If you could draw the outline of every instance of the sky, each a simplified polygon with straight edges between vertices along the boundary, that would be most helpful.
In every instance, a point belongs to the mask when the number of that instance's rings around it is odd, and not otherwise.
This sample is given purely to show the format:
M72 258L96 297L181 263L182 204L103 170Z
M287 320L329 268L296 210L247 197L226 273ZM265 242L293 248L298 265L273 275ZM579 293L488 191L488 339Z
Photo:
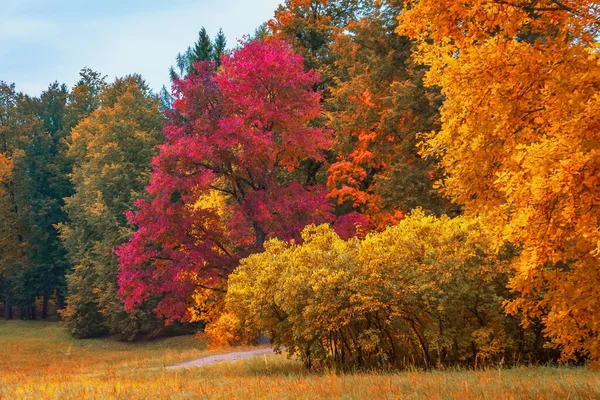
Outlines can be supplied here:
M15 83L17 90L35 96L39 95L51 82L58 81L72 87L78 79L78 73L85 66L108 76L109 80L132 73L140 73L156 92L164 85L169 85L168 70L175 62L176 55L194 43L203 25L212 37L222 28L227 36L228 46L234 47L238 39L253 32L261 24L272 17L275 9L282 0L0 0L0 80L9 83Z

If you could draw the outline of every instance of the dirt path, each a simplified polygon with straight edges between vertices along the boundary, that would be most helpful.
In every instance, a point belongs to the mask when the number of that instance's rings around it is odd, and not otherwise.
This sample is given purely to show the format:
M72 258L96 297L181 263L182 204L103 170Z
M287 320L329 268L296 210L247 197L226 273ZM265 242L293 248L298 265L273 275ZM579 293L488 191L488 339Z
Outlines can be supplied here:
M263 355L275 354L272 348L261 348L254 350L237 352L233 352L205 357L176 365L166 367L166 369L176 369L210 365L222 362L229 362L256 357Z

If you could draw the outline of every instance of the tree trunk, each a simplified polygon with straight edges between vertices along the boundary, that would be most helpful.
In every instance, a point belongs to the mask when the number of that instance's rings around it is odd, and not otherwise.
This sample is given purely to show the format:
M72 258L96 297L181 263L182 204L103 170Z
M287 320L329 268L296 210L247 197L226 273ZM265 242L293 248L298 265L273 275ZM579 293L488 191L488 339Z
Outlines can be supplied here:
M37 315L36 314L36 306L35 301L31 307L30 305L29 311L30 309L29 315L29 319L32 320L36 320Z
M261 248L264 243L266 239L266 234L261 228L259 224L255 222L254 224L253 222L253 227L255 231L256 238L255 240L255 244L256 248Z
M42 298L42 304L41 317L42 319L46 319L48 316L48 296L46 295L45 294Z
M12 306L9 299L7 297L4 302L4 315L6 320L12 320L13 318Z
M61 310L64 309L65 305L65 299L63 293L59 290L57 290L56 293L56 306L57 310Z

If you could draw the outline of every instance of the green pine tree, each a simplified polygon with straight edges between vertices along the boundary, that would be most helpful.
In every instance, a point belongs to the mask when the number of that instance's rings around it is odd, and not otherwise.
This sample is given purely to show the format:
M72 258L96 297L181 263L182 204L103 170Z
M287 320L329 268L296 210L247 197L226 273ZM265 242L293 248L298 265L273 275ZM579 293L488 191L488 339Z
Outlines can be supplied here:
M221 63L221 59L224 54L226 50L227 45L227 41L224 33L221 27L214 40L213 49L214 47L213 55L213 59L219 67Z
M207 32L203 26L198 35L198 39L194 45L192 49L189 68L187 73L192 73L194 70L194 63L201 61L214 59L215 49Z

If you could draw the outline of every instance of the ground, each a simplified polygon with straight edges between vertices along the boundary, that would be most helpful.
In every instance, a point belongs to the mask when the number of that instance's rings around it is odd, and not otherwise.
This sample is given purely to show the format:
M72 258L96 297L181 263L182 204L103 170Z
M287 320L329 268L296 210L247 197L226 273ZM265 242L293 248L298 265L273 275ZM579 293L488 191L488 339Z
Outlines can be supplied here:
M216 353L206 351L204 342L191 336L164 339L142 343L118 343L110 339L76 340L69 338L57 322L44 322L0 321L0 341L2 352L0 359L0 399L166 399L205 398L338 399L462 399L600 399L600 373L585 368L559 367L525 367L513 369L490 369L482 371L453 371L344 374L329 373L311 374L304 372L300 364L283 356L261 356L253 359L188 369L168 370L164 367Z

